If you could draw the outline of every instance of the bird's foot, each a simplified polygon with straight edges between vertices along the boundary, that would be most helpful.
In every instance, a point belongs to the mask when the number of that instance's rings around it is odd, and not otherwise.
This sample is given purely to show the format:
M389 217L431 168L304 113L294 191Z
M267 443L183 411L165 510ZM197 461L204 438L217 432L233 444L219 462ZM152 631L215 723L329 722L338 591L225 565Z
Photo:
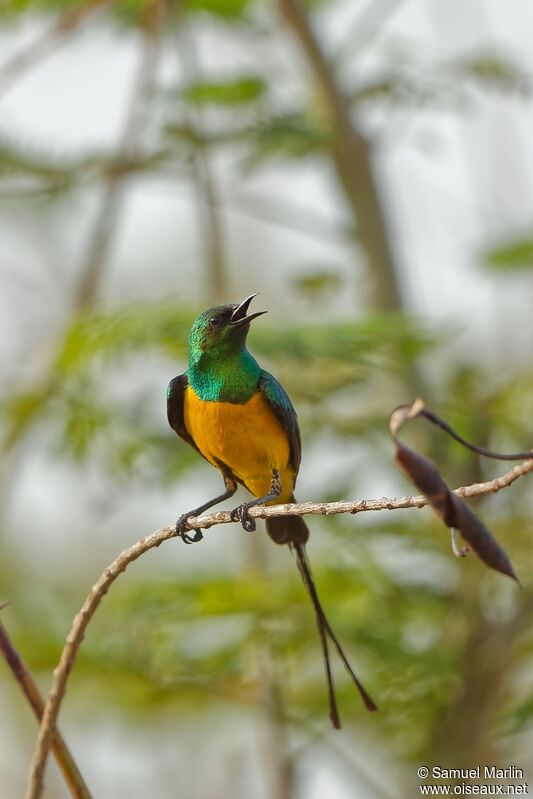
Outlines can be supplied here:
M256 523L254 519L249 516L249 510L251 505L245 503L232 510L230 514L232 521L240 522L244 530L248 532L254 532L256 529Z
M175 527L175 535L181 538L184 543L189 544L197 543L203 539L203 534L201 529L197 529L194 531L194 535L189 535L187 523L188 523L188 518L193 514L187 513L181 516L177 521Z

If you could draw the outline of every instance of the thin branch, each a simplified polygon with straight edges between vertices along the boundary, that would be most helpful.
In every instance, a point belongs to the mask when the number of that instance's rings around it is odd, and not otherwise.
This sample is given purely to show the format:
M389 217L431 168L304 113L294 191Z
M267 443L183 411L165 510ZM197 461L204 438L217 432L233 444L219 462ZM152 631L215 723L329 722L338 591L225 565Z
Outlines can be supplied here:
M39 722L42 718L45 704L27 666L20 657L5 628L0 621L0 650L7 664L25 696ZM51 741L51 748L71 794L74 799L91 799L91 795L61 734L56 730ZM10 603L4 601L0 606L0 611Z
M357 233L353 225L344 222L338 223L312 208L290 202L286 203L280 198L271 199L251 194L236 193L226 196L226 205L228 210L240 213L267 223L285 228L294 233L316 238L322 242L326 239L337 245L355 237Z
M129 565L150 550L175 537L175 528L173 524L162 528L123 551L102 574L90 591L79 612L74 619L54 674L53 683L46 702L29 774L26 799L41 799L46 763L59 712L66 690L68 678L74 664L76 656L90 621L112 584ZM252 507L249 512L251 517L263 519L286 515L302 516L307 514L326 515L424 507L428 503L422 496L406 497L326 503L304 503L257 507ZM518 465L502 476L489 481L459 488L455 492L462 497L482 496L495 493L509 486L521 477L533 471L533 459ZM231 523L230 512L224 511L188 519L190 529L207 528L215 525Z
M237 187L233 190L231 186L225 190L224 198L215 193L214 202L227 213L237 213L266 224L278 226L292 233L316 239L322 243L326 240L337 245L352 241L357 232L348 220L337 222L312 207L290 201L285 203L282 198L241 192ZM188 199L190 195L187 188L174 184L170 190ZM167 178L172 174L170 165L165 164L163 173L156 164L153 174L158 175L163 174ZM177 177L184 177L180 172Z

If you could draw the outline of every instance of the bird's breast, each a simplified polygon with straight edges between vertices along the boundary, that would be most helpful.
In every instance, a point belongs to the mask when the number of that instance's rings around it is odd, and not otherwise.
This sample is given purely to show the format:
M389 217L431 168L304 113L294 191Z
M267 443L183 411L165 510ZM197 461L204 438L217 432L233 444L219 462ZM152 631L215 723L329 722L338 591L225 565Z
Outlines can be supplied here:
M281 475L282 495L277 501L289 501L293 491L295 475L290 463L290 447L287 434L262 395L258 391L248 402L240 404L225 402L201 400L189 385L184 396L184 419L186 428L203 456L216 467L223 462L233 473L256 496L261 496L269 492L272 470L277 469Z

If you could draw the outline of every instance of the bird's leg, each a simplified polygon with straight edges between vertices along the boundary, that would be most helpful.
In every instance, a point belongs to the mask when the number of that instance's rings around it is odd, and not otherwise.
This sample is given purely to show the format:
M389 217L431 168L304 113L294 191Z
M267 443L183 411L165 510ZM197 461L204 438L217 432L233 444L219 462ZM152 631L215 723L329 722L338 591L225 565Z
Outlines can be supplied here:
M225 492L200 506L185 513L177 520L175 528L175 535L181 538L186 544L190 544L198 542L202 540L203 536L201 529L196 529L193 537L187 534L187 530L189 517L195 517L214 506L233 496L237 489L237 483L231 474L223 472L224 483L226 488Z
M273 469L271 475L271 480L269 493L261 497L238 506L230 514L233 521L237 521L241 523L244 530L248 532L253 532L256 528L256 523L254 519L249 517L248 512L249 508L264 504L279 497L281 493L281 481L278 469Z

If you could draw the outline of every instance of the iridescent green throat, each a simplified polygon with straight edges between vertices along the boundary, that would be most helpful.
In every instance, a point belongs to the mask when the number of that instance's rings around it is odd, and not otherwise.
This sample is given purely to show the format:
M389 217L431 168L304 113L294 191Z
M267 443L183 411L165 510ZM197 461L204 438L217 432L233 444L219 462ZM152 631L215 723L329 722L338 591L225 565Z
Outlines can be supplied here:
M234 353L225 353L224 357L220 357L216 352L190 353L189 358L188 378L190 384L199 398L205 401L217 401L243 404L251 398L257 389L261 368L247 349L244 348Z

